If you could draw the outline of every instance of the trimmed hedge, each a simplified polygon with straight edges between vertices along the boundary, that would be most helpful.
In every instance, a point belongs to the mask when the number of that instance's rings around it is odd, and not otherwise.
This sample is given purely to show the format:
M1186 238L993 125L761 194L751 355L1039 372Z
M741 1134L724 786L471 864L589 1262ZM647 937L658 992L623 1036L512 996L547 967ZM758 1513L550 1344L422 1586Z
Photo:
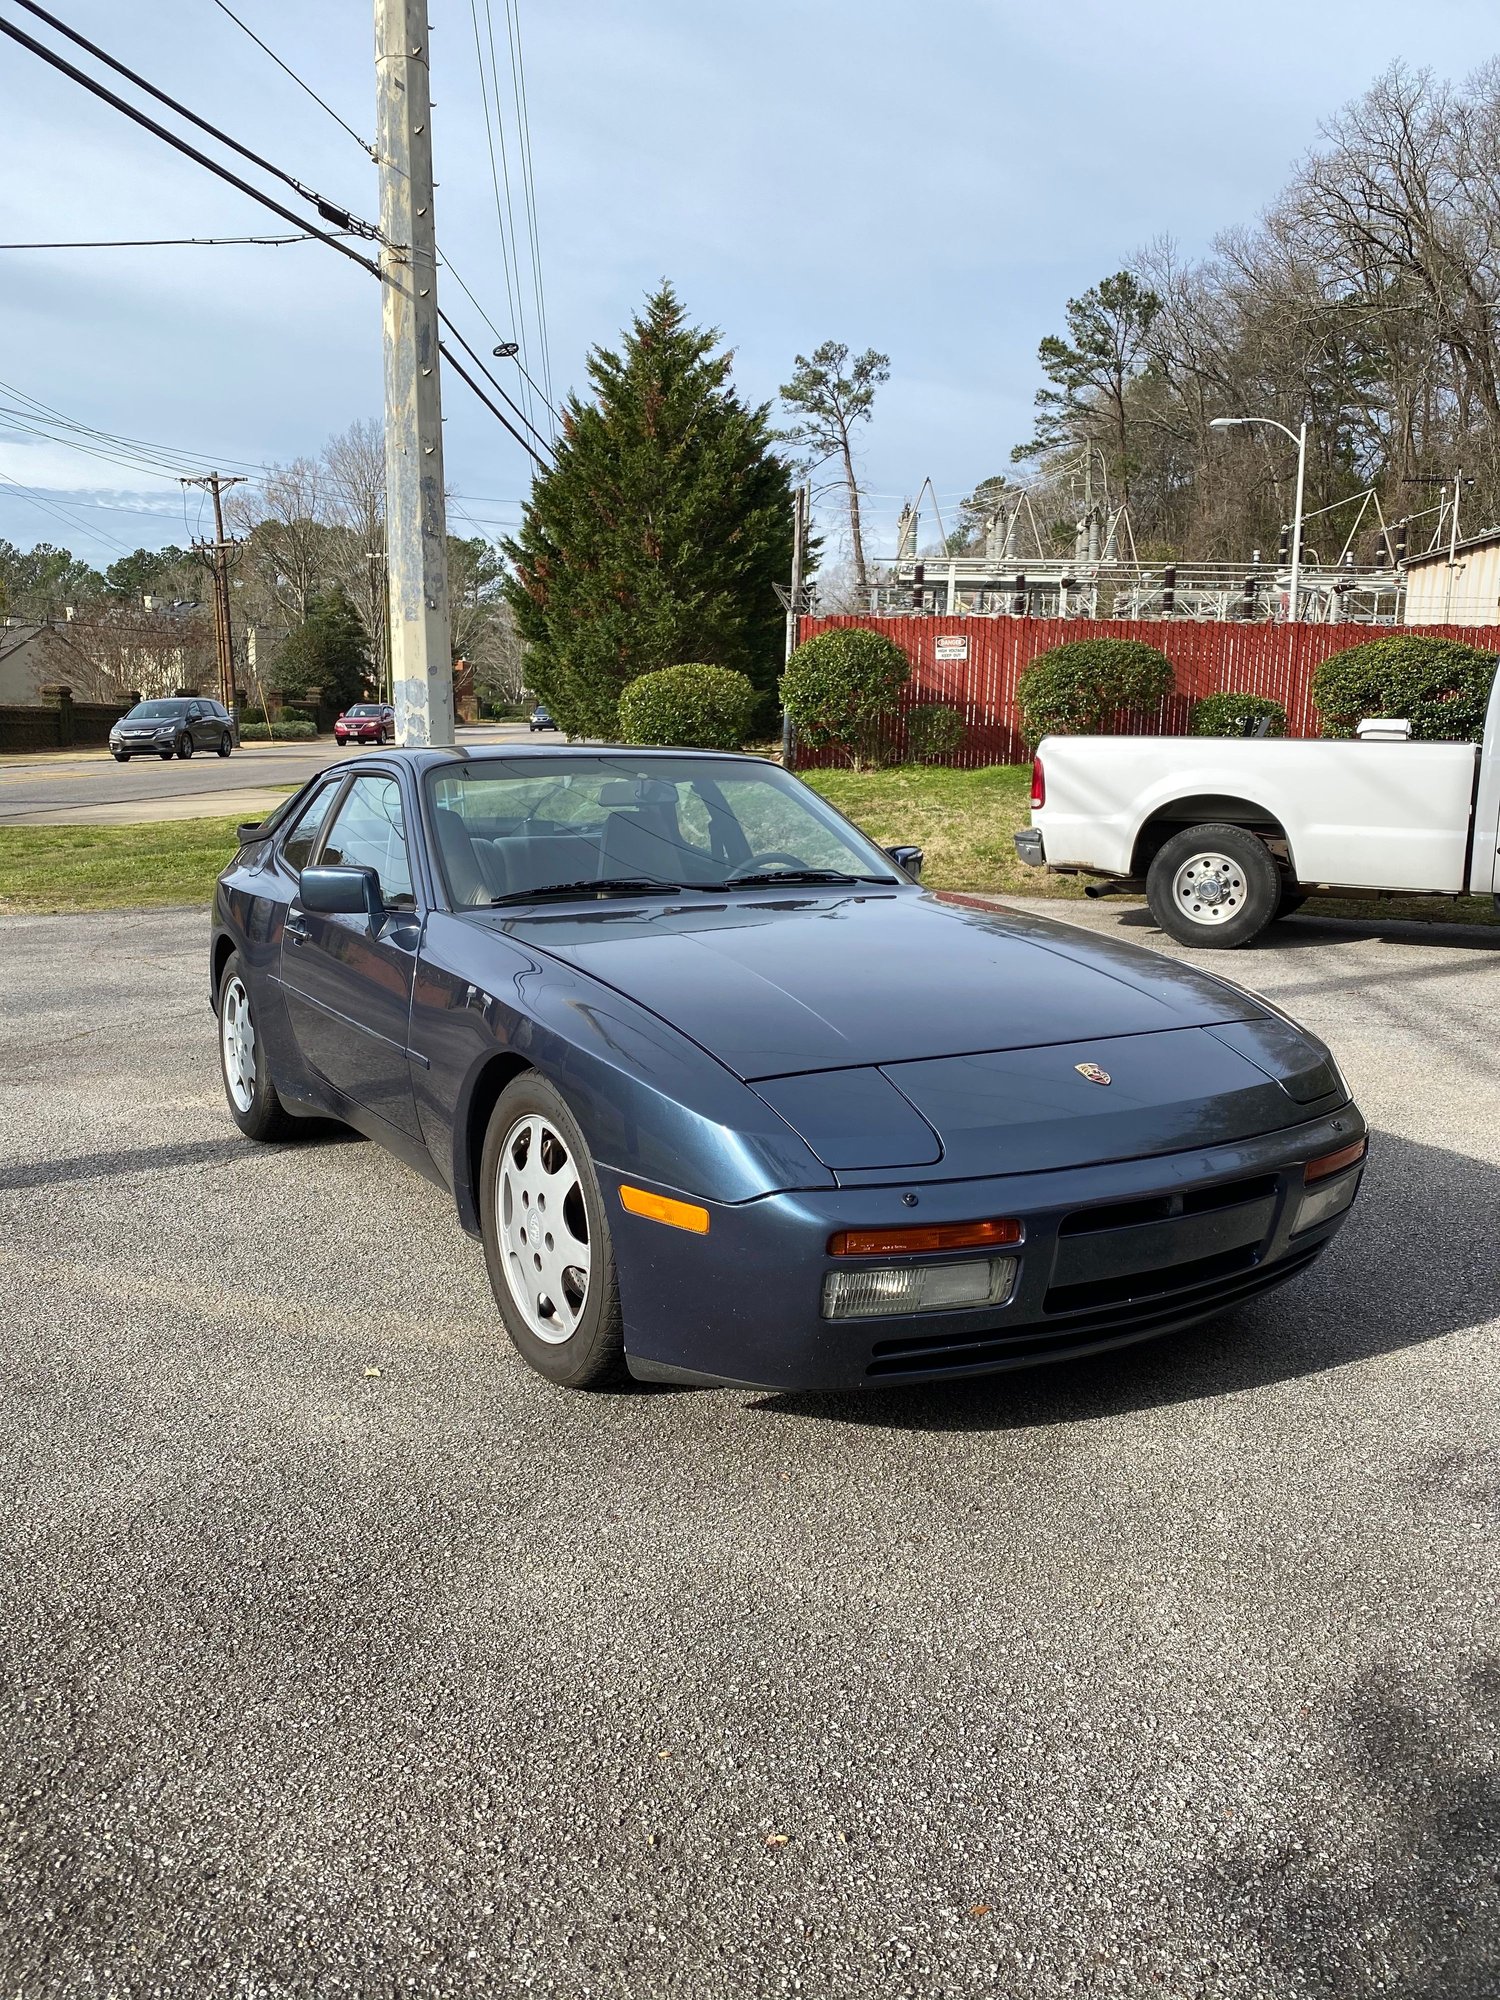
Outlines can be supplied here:
M318 734L315 724L303 718L280 718L272 728L265 723L241 723L238 734L241 742L292 741L315 740Z
M685 663L641 675L624 687L618 702L619 731L625 743L726 750L738 750L746 739L761 696L745 674L704 663Z
M1287 713L1285 707L1274 699L1247 693L1221 692L1203 698L1194 704L1191 719L1191 733L1197 736L1218 737L1237 737L1250 733L1243 725L1258 723L1261 718L1269 718L1268 737L1282 737L1286 735Z
M1376 640L1333 655L1315 669L1311 689L1324 738L1352 738L1360 721L1372 717L1409 718L1414 739L1480 741L1497 657L1450 639L1407 634Z
M921 763L939 762L955 753L961 745L967 732L966 720L958 709L944 704L925 704L909 709L906 718L907 757L911 761Z
M780 683L783 704L802 739L810 746L828 746L840 750L855 768L879 761L900 692L911 676L911 663L905 651L885 634L863 627L837 627L819 633L794 650Z
M1033 745L1048 733L1100 733L1124 711L1153 709L1175 686L1172 665L1163 652L1141 641L1100 638L1067 643L1037 657L1019 678L1016 697L1026 740Z

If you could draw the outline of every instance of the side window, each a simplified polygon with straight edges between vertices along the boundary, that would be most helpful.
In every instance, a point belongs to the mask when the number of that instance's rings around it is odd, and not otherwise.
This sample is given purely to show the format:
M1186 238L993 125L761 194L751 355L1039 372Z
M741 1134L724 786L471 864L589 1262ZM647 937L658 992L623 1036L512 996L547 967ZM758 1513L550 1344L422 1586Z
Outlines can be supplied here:
M303 808L282 845L282 858L297 873L308 864L316 839L339 788L339 781L335 780L318 789Z
M383 898L388 906L411 905L414 900L404 830L399 784L394 778L371 775L356 777L332 822L321 857L325 865L373 867L379 877Z

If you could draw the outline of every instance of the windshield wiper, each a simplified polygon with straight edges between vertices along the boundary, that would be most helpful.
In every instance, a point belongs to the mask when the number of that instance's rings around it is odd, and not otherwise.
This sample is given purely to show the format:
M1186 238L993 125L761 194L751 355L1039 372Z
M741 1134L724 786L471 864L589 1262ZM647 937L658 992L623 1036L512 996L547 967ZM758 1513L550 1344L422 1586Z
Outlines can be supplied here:
M833 870L807 868L809 869L767 871L736 876L715 886L720 891L739 887L790 884L854 884L863 883L895 885L896 878L884 875L854 874Z
M511 892L491 898L492 906L568 897L601 897L619 894L677 894L682 892L683 885L650 878L615 877L564 882Z

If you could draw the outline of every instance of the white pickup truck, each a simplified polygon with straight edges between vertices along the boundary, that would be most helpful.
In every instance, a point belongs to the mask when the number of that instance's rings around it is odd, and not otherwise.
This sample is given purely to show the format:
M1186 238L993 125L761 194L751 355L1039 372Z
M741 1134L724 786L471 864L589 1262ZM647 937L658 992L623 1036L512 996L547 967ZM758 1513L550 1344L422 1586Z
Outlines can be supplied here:
M1161 928L1186 943L1227 949L1248 943L1271 921L1319 890L1495 895L1500 910L1500 675L1489 696L1484 743L1412 742L1405 721L1362 722L1358 741L1049 735L1039 744L1033 772L1031 825L1014 836L1018 853L1027 864L1144 887L1151 910Z

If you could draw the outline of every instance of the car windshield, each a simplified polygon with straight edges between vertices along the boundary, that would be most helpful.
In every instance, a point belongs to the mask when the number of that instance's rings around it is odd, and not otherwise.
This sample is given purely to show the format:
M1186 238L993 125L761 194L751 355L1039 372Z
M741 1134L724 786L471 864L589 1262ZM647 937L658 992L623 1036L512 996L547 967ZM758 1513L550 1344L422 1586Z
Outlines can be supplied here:
M159 721L179 719L185 715L189 705L186 700L155 700L142 702L130 711L126 719L133 721Z
M382 711L378 705L368 704L360 704L351 707L347 712L348 716L354 718L371 718L378 717Z
M428 776L428 795L439 854L453 903L470 905L544 900L549 891L584 896L642 892L657 888L721 891L786 883L896 882L888 857L799 782L770 763L690 754L634 757L627 751L593 755L478 758L461 767L440 767Z

